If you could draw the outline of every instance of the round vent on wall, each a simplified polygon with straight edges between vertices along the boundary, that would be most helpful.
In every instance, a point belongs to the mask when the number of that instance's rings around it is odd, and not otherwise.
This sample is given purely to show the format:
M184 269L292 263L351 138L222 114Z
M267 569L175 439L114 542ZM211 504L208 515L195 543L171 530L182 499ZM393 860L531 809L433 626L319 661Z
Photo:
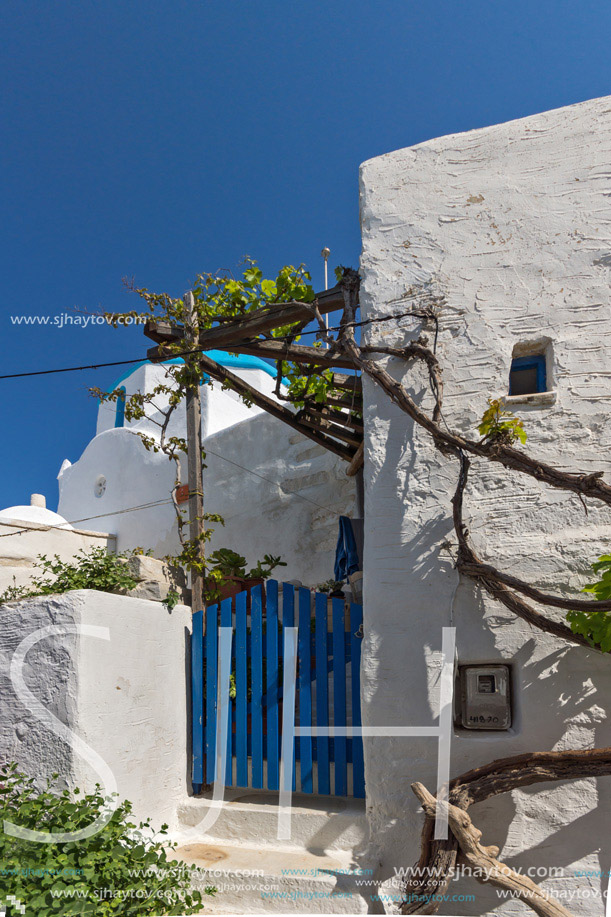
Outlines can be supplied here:
M94 492L96 497L101 497L104 495L106 488L106 479L104 475L99 475L96 479L94 486Z

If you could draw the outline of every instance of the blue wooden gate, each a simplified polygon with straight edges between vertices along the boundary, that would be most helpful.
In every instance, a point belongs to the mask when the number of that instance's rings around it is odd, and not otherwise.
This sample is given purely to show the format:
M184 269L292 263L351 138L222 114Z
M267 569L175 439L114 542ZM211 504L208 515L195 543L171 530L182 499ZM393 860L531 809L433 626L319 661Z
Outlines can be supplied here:
M351 735L351 727L360 727L360 663L362 636L362 606L352 603L348 610L342 598L329 599L323 594L272 580L208 608L204 611L194 613L191 644L193 785L196 793L202 785L214 783L217 763L217 696L219 676L219 628L231 628L230 700L227 712L227 750L224 785L279 790L282 739L285 629L297 627L297 664L294 723L298 727L322 727L329 734L301 735L295 738L293 788L305 793L364 796L363 737ZM333 727L340 727L342 734L333 736Z

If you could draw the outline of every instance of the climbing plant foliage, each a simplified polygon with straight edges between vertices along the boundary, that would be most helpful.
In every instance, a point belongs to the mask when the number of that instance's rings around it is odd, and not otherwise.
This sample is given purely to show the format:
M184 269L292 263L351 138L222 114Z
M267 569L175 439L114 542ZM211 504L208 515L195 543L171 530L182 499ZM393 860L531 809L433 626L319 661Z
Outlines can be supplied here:
M488 441L498 440L511 443L518 441L524 444L528 438L521 420L503 408L503 402L499 399L488 399L488 408L484 413L478 428L479 433Z
M254 259L246 258L241 273L235 277L231 272L203 273L198 275L192 289L194 300L193 314L183 298L177 298L165 293L154 293L143 287L129 286L144 302L146 310L118 314L108 313L106 319L116 327L124 326L128 317L155 320L189 328L196 324L200 331L244 318L254 311L281 303L311 303L316 298L310 275L304 266L284 265L273 278L265 278ZM168 361L164 367L170 378L147 392L136 392L126 396L123 388L107 392L96 387L89 391L103 403L123 401L125 421L134 423L146 418L159 429L154 434L135 428L147 451L164 453L176 466L175 488L182 483L181 464L188 450L186 439L171 432L170 421L173 414L184 401L188 388L196 384L210 384L211 380L201 374L186 352L187 344L183 340L163 346ZM310 400L323 404L332 385L332 373L315 365L307 365L278 360L278 383L282 378L288 385L288 389L277 387L277 395L300 407ZM191 571L202 572L205 566L202 548L215 529L206 526L198 539L188 539L182 534L189 521L185 512L174 499L175 509L182 551L170 559ZM294 323L273 329L266 337L299 341L302 324ZM216 589L223 574L222 566L214 565L211 574ZM223 518L217 514L204 514L203 522L223 525ZM248 397L241 393L242 400L248 405ZM268 571L267 555L262 563ZM336 276L341 277L341 269L336 269ZM277 557L274 567L281 561Z
M611 652L611 613L605 612L596 612L572 611L567 613L567 619L574 633L582 634L593 646L599 647L603 652ZM611 599L611 555L603 555L591 566L594 573L598 574L598 578L593 582L585 586L582 591L590 594L598 601Z

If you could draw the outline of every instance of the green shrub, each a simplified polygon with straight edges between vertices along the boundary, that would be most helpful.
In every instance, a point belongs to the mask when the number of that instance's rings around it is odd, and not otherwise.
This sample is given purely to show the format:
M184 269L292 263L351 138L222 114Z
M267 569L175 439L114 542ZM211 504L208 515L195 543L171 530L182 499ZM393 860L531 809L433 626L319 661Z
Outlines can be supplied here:
M34 567L41 569L43 574L32 579L29 585L19 587L14 585L9 587L0 596L0 603L41 595L62 593L79 589L89 589L110 592L120 589L133 589L138 583L130 573L126 561L136 552L128 551L119 554L109 553L104 547L94 547L89 550L81 549L72 560L64 561L57 555L51 560L45 555L39 555Z
M137 825L130 820L131 804L125 800L118 807L105 827L93 836L76 842L54 843L36 843L0 832L0 904L11 894L26 906L26 914L47 917L90 915L105 917L112 915L180 915L197 913L202 907L201 893L191 889L193 867L167 859L166 850L174 847L162 839L167 833L167 825L154 835L147 820ZM53 793L49 780L46 790L38 791L33 780L20 773L14 764L0 766L0 820L7 820L21 827L43 831L75 831L90 825L106 806L98 790L93 794L81 795L78 790ZM207 887L204 894L214 894L215 889Z

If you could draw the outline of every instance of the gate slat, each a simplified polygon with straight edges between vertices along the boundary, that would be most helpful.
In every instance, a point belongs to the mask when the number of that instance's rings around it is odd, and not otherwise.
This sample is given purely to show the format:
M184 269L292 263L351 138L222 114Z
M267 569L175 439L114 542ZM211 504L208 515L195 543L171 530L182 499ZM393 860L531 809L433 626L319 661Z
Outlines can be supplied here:
M263 705L262 701L263 693L263 651L262 628L262 585L257 585L252 589L251 618L251 710L252 784L253 788L263 788Z
M267 787L271 790L279 790L279 726L278 703L279 689L278 642L278 582L274 580L269 580L266 589L266 655L267 727Z
M346 727L346 664L344 610L344 600L340 598L332 598L333 622L333 686L334 708L334 726L339 727ZM345 736L335 736L333 740L334 752L335 784L335 795L342 796L347 795L347 741Z
M309 589L302 587L299 591L298 663L299 667L299 725L311 727L312 723L311 671L311 648L310 631L311 609L311 594ZM305 793L313 793L313 771L312 736L301 735L299 739L299 750L301 791Z
M232 741L233 709L233 704L230 698L228 708L228 714L227 755L225 781L227 786L231 786L233 781ZM221 627L232 627L232 599L228 598L221 601ZM232 646L236 641L232 640Z
M328 683L327 598L325 594L317 593L315 597L315 646L316 668L316 726L329 727ZM316 742L317 758L318 794L330 794L329 737L318 735Z
M206 686L205 690L206 702L205 743L206 773L206 783L213 783L215 779L216 761L216 748L217 668L218 642L218 606L214 605L206 609L205 653L206 669Z
M215 781L216 749L219 710L217 686L220 661L218 657L219 627L235 628L232 644L232 669L235 673L236 699L229 706L225 784L257 788L279 789L281 740L282 682L281 671L285 628L295 628L295 588L290 584L282 584L282 625L279 629L278 581L269 580L267 588L264 631L263 587L252 589L250 631L248 625L248 593L225 600L219 605L193 614L193 635L191 640L192 738L192 780L195 788ZM347 703L352 711L352 725L361 726L360 679L362 605L351 604L350 629L346 631L344 599L332 598L332 625L329 629L327 595L315 594L314 634L311 633L311 592L303 587L299 589L297 643L298 670L296 722L305 727L313 726L347 728ZM351 796L365 797L362 736L317 736L303 735L295 742L292 787L296 789L296 759L300 760L300 791L310 794L314 791L314 759L317 763L317 794L348 796L348 764L352 764ZM331 761L334 761L334 785L331 789ZM312 696L312 682L316 681L316 703ZM329 671L333 671L333 688L329 683ZM252 760L252 780L249 771L249 756ZM232 755L236 757L235 782ZM347 683L348 671L351 675L351 689ZM267 781L263 778L267 758ZM330 717L331 697L334 711Z
M194 792L198 792L204 781L203 765L204 743L204 713L203 670L203 611L199 610L193 614L192 621L191 654L192 721L192 782L194 786Z
M236 785L242 787L248 787L248 719L247 714L248 692L247 641L247 592L241 592L236 597L236 673L235 677L236 681Z
M351 663L352 685L351 693L352 713L352 725L362 726L360 692L360 670L362 639L362 631L363 613L362 606L358 604L351 604L350 620L351 640ZM357 798L365 798L363 741L362 736L353 735L352 744L353 795Z
M284 629L288 627L294 627L295 619L294 586L288 583L282 583L282 648L284 645ZM294 746L293 761L293 777L292 786L293 792L296 788L296 755Z

